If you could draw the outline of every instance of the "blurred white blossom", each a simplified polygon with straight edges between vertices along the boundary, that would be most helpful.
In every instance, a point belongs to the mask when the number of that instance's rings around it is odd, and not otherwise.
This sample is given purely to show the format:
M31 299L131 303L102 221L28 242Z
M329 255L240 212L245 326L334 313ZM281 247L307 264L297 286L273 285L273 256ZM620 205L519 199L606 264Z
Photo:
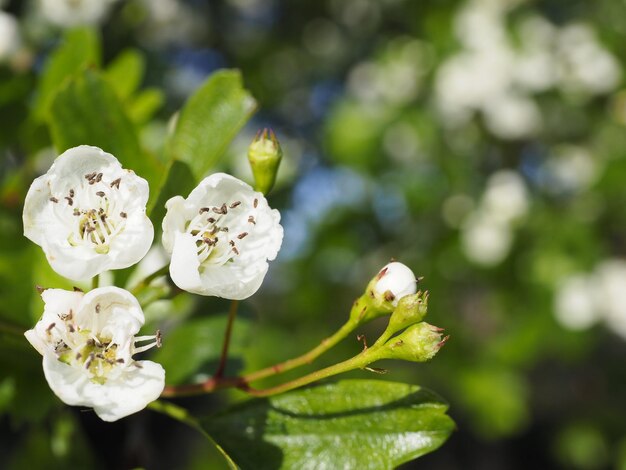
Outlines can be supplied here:
M61 27L72 27L80 25L94 25L103 21L106 17L111 7L117 0L39 0L39 4L42 15L51 23Z
M3 11L0 11L0 63L12 57L18 50L21 44L21 38L19 24L16 18L12 15Z
M626 261L619 259L606 259L597 265L590 274L578 273L564 279L560 284L555 295L554 311L556 318L563 327L574 330L580 330L588 328L600 321L615 333L626 340Z

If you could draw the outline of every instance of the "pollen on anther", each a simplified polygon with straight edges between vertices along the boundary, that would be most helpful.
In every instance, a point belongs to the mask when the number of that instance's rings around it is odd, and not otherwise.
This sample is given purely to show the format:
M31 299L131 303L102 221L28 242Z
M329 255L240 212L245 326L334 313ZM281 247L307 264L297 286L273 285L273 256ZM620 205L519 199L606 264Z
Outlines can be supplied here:
M120 217L125 218L127 218L127 213L125 212L120 212Z
M258 199L255 198L253 202L253 207L256 208L257 208L258 204Z
M244 232L240 233L237 237L238 239L242 239L248 235L248 232Z
M100 182L102 179L103 175L102 173L98 173L96 176L95 180L96 182Z
M97 193L96 191L96 195L100 197L104 197L105 195L106 194L102 191L98 191Z
M203 207L199 209L199 213L201 214L205 212L209 212L211 209L208 207Z
M73 199L70 197L65 197L64 200L65 198L68 202L68 205L71 206L73 205Z
M58 203L58 199L54 197L50 197L49 200L54 203Z
M229 207L232 208L230 209L235 208L241 204L241 201L237 201L233 202Z
M253 216L249 216L248 219L248 223L256 224L256 222Z
M116 187L118 190L120 185L121 179L122 178L118 178L110 183L110 186L111 188Z

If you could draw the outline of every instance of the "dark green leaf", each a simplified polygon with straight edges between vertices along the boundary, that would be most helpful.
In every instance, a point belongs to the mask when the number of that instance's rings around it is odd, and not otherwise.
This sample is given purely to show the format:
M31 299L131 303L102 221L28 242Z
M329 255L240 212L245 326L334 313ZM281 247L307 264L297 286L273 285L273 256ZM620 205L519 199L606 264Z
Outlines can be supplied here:
M163 341L165 345L155 353L154 360L163 365L166 371L166 380L168 384L178 384L192 377L193 374L201 369L203 374L211 373L215 371L221 350L226 323L226 314L222 315L187 321L169 334L165 332ZM250 324L243 318L238 318L234 326L230 347L230 356L236 355L241 352L243 344L250 330Z
M100 60L100 41L96 32L89 28L69 30L65 35L60 46L50 55L41 77L38 94L35 106L35 115L40 119L44 120L57 91L74 75L89 66L99 66Z
M55 146L59 152L75 146L85 144L97 146L117 157L125 168L131 169L151 183L159 176L160 168L156 159L141 150L135 128L126 114L118 97L109 84L95 71L87 70L77 76L63 89L57 94L51 106L49 124Z
M446 413L448 406L435 394L418 386L383 381L361 380L347 380L290 392L266 399L255 399L234 407L225 413L201 421L203 427L243 469L303 469L326 468L390 469L434 450L443 444L455 427L454 422Z
M209 169L215 165L232 140L254 112L256 105L255 99L243 87L240 71L234 70L223 70L212 74L209 78L189 99L181 111L173 134L168 143L167 149L171 159L182 161L188 164L197 180L201 179Z

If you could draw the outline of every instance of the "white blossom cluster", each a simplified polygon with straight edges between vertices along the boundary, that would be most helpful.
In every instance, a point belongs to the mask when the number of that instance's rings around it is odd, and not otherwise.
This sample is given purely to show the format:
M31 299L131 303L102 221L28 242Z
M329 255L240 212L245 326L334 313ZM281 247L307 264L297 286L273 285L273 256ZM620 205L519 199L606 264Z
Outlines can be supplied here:
M565 328L573 330L583 330L601 322L618 335L626 340L626 276L626 261L619 259L607 259L597 265L592 272L574 274L562 280L556 291L554 303L554 313L558 322Z
M487 187L478 206L467 217L461 225L461 242L463 250L468 259L480 265L489 266L497 265L505 259L511 248L514 237L514 229L517 222L525 216L528 211L529 201L528 191L524 180L517 172L510 170L502 170L492 174L487 183Z
M56 159L47 173L34 180L26 196L23 215L24 235L42 248L52 268L63 276L76 281L83 281L111 270L126 268L138 263L152 246L155 231L145 211L149 193L148 183L131 170L123 169L116 157L96 147L84 145L67 150ZM155 362L134 360L132 356L162 343L160 334L135 337L144 322L144 315L138 301L129 291L116 287L101 287L88 292L47 289L41 294L45 304L43 316L25 336L42 356L45 376L54 393L67 404L93 407L102 420L113 421L140 410L160 395L164 387L165 371ZM170 258L170 277L179 288L193 293L233 299L246 299L258 290L268 269L268 261L276 258L283 236L279 211L270 208L264 196L245 183L229 175L219 173L206 177L186 199L178 195L167 202L167 212L163 222L162 244Z
M509 12L516 2L499 2L488 0L468 0L455 17L455 33L463 48L439 65L436 80L436 102L445 122L454 125L462 124L471 119L475 112L480 112L489 131L503 139L516 139L531 136L541 129L542 115L533 98L534 94L558 87L565 92L591 96L611 92L619 83L621 74L618 62L599 42L592 28L585 23L574 23L559 27L540 16L528 16L519 23L514 36L509 34L506 24Z

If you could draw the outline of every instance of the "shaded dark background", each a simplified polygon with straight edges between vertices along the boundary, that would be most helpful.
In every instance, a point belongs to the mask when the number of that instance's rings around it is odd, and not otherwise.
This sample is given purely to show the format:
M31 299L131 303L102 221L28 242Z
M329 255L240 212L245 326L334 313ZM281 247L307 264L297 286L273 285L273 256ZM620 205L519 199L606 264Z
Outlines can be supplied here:
M284 245L261 290L242 306L229 373L251 370L307 351L343 323L352 302L372 275L393 256L413 268L431 294L428 322L446 328L452 339L430 364L389 363L386 379L416 383L437 391L448 400L459 429L441 449L403 467L429 469L626 468L626 230L626 93L622 76L626 55L626 3L612 0L583 1L477 0L472 1L346 0L313 1L241 0L218 1L133 0L112 2L108 11L87 18L101 34L105 64L131 46L147 59L143 86L161 89L163 101L155 117L141 126L143 146L159 150L169 118L212 71L224 67L241 68L245 82L261 108L232 146L222 168L250 182L244 151L258 128L273 127L286 153L270 204L281 211L285 235ZM39 72L71 20L52 15L37 1L4 1L3 9L18 19L20 42L0 64L0 322L0 468L220 468L220 461L196 433L169 419L147 411L113 424L103 424L91 413L62 406L46 386L37 355L16 332L31 326L38 316L33 285L50 278L39 251L21 236L21 202L31 180L50 162L50 141L45 130L27 125ZM204 302L159 306L146 314L171 335L183 321L193 321L215 344L213 354L196 353L187 381L214 370L227 303L209 299ZM178 402L196 412L211 413L241 395L226 393ZM355 354L361 346L351 338L319 362L327 365ZM385 324L378 322L361 331L374 340ZM371 378L364 371L350 376Z

